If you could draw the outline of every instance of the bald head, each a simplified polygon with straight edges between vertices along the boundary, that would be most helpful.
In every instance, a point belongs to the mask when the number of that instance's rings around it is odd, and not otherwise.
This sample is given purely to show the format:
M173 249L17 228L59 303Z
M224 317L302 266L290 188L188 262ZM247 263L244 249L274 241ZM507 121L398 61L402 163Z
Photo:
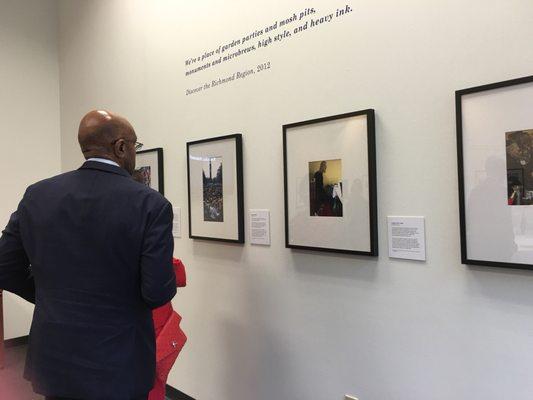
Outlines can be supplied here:
M135 132L132 126L125 118L107 111L101 110L94 110L86 114L82 119L79 126L78 139L83 154L86 159L94 157L109 159L116 162L123 168L132 173L135 166L135 143L137 139Z
M108 150L109 144L120 138L132 139L136 139L134 130L131 124L125 118L104 110L97 110L88 112L82 119L79 126L78 138L83 154L90 153L95 151Z

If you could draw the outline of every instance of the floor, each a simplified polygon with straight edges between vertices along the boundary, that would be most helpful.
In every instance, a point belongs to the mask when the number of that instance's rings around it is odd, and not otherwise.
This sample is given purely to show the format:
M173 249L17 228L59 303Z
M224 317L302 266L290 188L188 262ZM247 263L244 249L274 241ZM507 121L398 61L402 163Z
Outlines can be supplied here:
M0 400L44 400L41 396L34 394L31 388L31 384L22 378L24 367L26 352L26 346L17 346L5 350L5 364L4 369L0 370Z

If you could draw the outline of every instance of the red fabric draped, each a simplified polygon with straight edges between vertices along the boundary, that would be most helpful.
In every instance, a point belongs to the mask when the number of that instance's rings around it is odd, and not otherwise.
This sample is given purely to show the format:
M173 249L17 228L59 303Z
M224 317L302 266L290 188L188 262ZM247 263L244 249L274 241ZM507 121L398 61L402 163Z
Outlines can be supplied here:
M149 396L149 400L164 400L166 383L169 373L177 358L187 339L186 334L180 329L181 316L173 310L171 302L153 311L153 318L156 337L156 380L155 385ZM182 287L186 286L186 279L185 268L182 262L178 259L173 259L173 264L176 277L177 287Z

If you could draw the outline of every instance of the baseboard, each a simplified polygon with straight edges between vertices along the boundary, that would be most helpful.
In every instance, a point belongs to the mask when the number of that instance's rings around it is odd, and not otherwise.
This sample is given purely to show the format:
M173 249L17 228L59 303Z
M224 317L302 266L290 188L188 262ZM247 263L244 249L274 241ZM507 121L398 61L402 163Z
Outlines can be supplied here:
M23 337L18 337L10 339L4 341L4 347L7 348L11 348L26 345L28 345L29 341L29 336L21 336Z
M166 385L166 395L168 399L173 400L195 400L195 399L176 389L169 385Z

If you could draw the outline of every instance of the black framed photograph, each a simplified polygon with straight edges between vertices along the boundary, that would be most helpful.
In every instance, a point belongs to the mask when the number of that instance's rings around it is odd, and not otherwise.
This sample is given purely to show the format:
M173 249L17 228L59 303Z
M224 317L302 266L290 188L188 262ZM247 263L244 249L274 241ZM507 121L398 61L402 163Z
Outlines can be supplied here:
M375 131L374 110L370 109L284 125L283 130L285 206L285 235L286 247L305 250L315 250L373 256L378 256Z
M189 237L196 239L214 240L227 242L244 243L244 221L242 135L238 134L224 136L195 141L187 143L188 194L189 212Z
M461 248L462 264L527 269L533 268L533 76L521 78L456 91L456 107Z
M136 166L133 175L134 179L159 192L164 196L164 179L163 156L163 148L155 148L146 150L138 151L136 157Z

